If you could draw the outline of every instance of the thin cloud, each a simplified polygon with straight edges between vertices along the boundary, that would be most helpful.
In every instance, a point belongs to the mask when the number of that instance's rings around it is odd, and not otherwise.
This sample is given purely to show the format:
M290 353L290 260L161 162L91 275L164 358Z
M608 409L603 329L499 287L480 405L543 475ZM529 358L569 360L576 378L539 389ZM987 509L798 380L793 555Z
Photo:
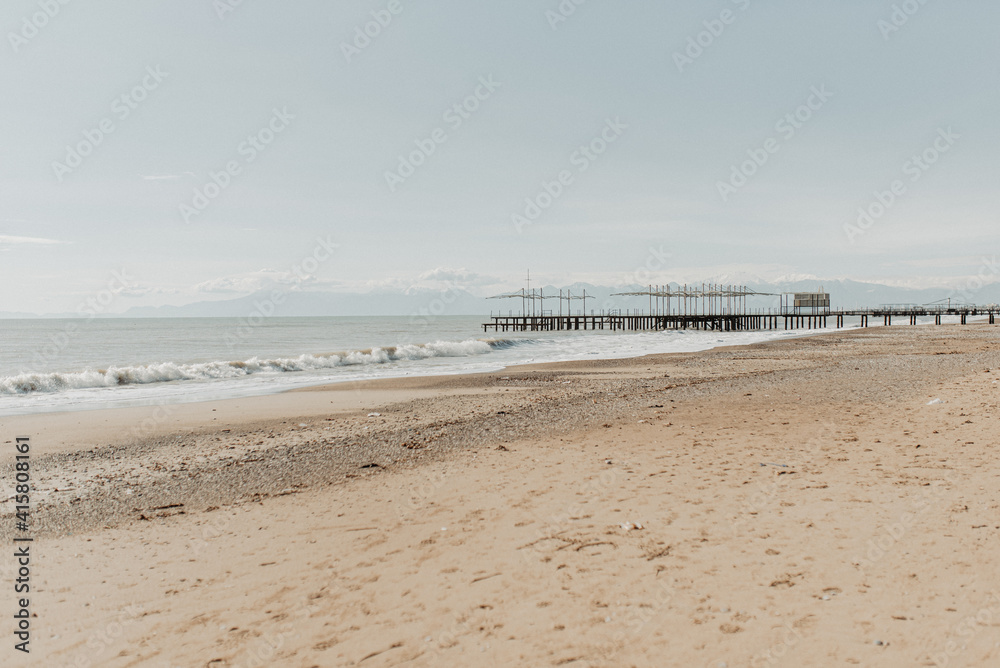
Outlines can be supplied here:
M43 238L27 237L4 235L0 235L0 244L7 245L19 245L28 244L45 245L64 244L69 242L58 240Z
M906 260L897 261L897 265L921 268L945 268L968 267L975 266L983 263L987 259L982 256L961 256L957 257L934 258L928 259Z
M151 181L164 180L175 180L183 178L186 176L197 177L193 172L187 171L180 174L151 175L140 175L142 179Z
M464 268L457 268L439 267L432 270L424 272L417 277L419 281L445 282L475 286L492 285L497 284L501 280L495 277L471 272Z
M263 289L268 283L265 279L259 276L244 276L242 277L227 277L210 280L198 284L194 286L195 291L200 293L219 294L249 294Z
M194 286L195 292L214 294L251 294L266 289L278 288L292 291L307 288L315 288L325 283L310 275L301 276L289 271L282 271L266 268L255 272L222 277L202 282Z

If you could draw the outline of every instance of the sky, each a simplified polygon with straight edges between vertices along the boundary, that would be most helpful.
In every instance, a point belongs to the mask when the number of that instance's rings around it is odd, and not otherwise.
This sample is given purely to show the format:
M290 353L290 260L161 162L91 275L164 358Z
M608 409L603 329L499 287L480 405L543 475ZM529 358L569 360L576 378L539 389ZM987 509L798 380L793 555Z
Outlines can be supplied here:
M0 279L4 286L0 311L65 312L110 289L108 310L239 297L273 286L334 291L399 290L457 284L482 294L519 287L528 268L537 280L557 285L581 281L607 284L787 277L850 278L919 287L957 284L974 274L996 279L1000 89L998 82L1000 4L984 0L703 1L517 0L494 1L134 0L6 0L0 9Z

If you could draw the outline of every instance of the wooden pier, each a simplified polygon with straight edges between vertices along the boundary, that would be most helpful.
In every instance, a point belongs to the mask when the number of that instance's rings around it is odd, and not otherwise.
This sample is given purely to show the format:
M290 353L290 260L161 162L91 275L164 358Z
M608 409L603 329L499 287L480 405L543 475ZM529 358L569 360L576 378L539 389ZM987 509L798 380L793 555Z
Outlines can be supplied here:
M490 322L482 324L484 331L506 332L592 330L621 331L697 330L722 332L774 330L823 329L830 327L843 328L847 318L856 318L861 327L868 327L873 319L881 318L884 326L891 326L894 319L906 318L910 325L917 325L920 318L932 317L938 326L946 316L955 316L965 325L970 317L986 316L990 324L995 324L1000 308L997 304L982 306L966 304L952 305L951 300L925 305L885 305L873 309L831 310L830 294L822 290L811 293L760 293L744 285L649 285L647 290L614 293L610 296L648 298L649 311L617 310L586 313L586 300L595 298L584 290L582 294L559 290L558 295L530 288L530 273L527 287L517 292L498 295L489 299L520 299L522 308L520 314L490 314ZM754 309L749 306L749 299L763 296L780 297L780 307L771 309ZM559 314L545 310L545 299L558 299ZM575 300L583 300L583 307L575 316L571 311ZM563 315L564 302L567 312Z
M506 332L591 330L618 331L698 330L727 332L738 331L821 329L830 327L843 328L847 318L857 318L861 327L868 327L875 320L881 319L884 326L892 326L894 317L898 320L905 319L911 325L917 325L921 317L933 317L935 324L941 325L944 316L957 316L963 325L972 317L987 317L989 324L996 324L996 316L1000 311L1000 307L992 306L985 307L971 306L958 308L926 308L841 310L818 313L774 312L767 311L713 314L648 314L640 312L615 312L584 315L490 315L490 322L482 324L484 331Z

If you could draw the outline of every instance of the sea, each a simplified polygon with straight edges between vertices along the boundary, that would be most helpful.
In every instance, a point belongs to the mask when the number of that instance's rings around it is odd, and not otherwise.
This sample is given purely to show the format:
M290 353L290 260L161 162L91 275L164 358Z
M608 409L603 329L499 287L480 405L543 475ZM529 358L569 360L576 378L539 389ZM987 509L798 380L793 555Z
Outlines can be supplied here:
M368 379L497 371L516 364L640 356L653 353L694 352L721 346L749 344L816 333L821 330L738 332L668 331L631 333L599 331L483 333L481 316L444 316L440 317L312 317L262 318L256 322L232 318L123 319L113 318L0 320L0 416L46 412L191 402L269 394L307 386Z

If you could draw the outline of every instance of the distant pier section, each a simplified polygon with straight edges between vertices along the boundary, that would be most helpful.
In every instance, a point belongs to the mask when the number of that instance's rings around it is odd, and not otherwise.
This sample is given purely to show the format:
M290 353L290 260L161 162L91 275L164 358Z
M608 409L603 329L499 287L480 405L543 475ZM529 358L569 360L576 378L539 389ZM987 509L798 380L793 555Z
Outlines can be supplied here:
M542 290L529 288L489 298L522 301L520 314L492 314L482 328L488 332L593 330L616 331L701 330L726 332L739 331L821 329L833 326L843 328L848 318L855 319L862 328L880 320L885 327L904 320L914 326L922 318L934 318L934 323L940 325L944 317L953 316L963 325L972 317L987 317L989 324L995 324L1000 308L997 304L977 305L942 303L922 305L884 305L877 308L832 310L830 294L823 291L800 293L767 293L755 291L745 286L724 286L708 284L700 286L651 286L645 291L616 293L611 296L648 297L649 310L629 309L604 309L587 311L586 302L595 298L584 290L576 294L561 289L558 294L543 294ZM779 303L775 308L750 308L747 304L751 297L775 297ZM547 300L558 300L558 312L545 308ZM581 302L574 313L575 302Z

